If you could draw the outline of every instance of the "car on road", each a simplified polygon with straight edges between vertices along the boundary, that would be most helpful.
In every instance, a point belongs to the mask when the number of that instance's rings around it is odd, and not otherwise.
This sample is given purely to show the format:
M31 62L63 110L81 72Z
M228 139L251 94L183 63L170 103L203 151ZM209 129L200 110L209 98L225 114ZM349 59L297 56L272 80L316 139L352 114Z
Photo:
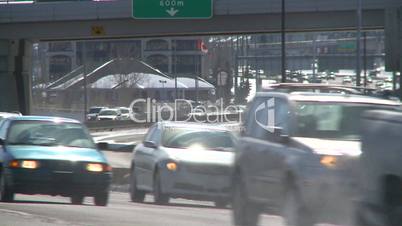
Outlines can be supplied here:
M109 190L111 179L111 168L103 155L97 148L87 130L80 122L70 119L33 116L20 116L6 119L0 128L0 200L4 202L12 202L16 193L33 195L37 194L69 196L73 204L82 204L84 197L89 196L94 197L95 204L99 206L106 206L108 202Z
M345 84L351 84L353 81L352 77L347 76L343 78L342 83Z
M291 83L281 83L277 84L273 84L267 87L263 87L262 91L267 92L271 91L278 92L290 93L295 92L304 92L325 93L341 93L345 94L366 95L374 95L376 90L368 88L360 87L347 86L343 85L323 84L311 84Z
M366 81L368 84L372 84L373 83L373 79L369 76L367 76L367 81Z
M124 120L129 120L130 118L130 112L129 108L125 107L120 107L117 109L119 109L121 113L121 118L119 119Z
M334 72L330 72L329 74L328 72L327 79L328 80L335 80L336 78L335 73Z
M361 171L359 183L359 193L361 194L359 198L356 213L357 225L388 225L393 226L402 225L402 191L401 187L402 183L402 157L401 152L402 142L400 130L402 132L402 114L388 111L370 111L365 114L362 121L362 154L360 160Z
M184 198L198 200L205 200L214 201L217 207L223 207L227 205L229 201L230 179L230 174L234 156L233 148L235 147L236 139L234 135L227 129L217 126L212 126L203 124L170 122L159 122L152 126L149 130L143 142L134 148L131 166L130 189L131 200L135 202L140 202L144 201L146 193L153 193L155 203L162 204L168 203L170 198Z
M97 118L101 110L106 109L106 107L91 107L88 112L87 115L87 121L92 121L97 120Z
M97 120L102 121L112 121L121 120L122 118L122 114L120 110L118 109L110 108L106 108L108 109L102 109L99 113L97 117Z
M356 164L361 153L360 144L359 121L364 111L379 109L400 110L400 104L397 102L359 95L304 93L291 93L266 92L257 94L249 106L245 118L243 135L237 143L236 154L232 179L232 201L234 221L236 225L257 225L259 215L266 209L284 217L287 225L310 226L321 221L335 223L352 213L353 201L356 194Z

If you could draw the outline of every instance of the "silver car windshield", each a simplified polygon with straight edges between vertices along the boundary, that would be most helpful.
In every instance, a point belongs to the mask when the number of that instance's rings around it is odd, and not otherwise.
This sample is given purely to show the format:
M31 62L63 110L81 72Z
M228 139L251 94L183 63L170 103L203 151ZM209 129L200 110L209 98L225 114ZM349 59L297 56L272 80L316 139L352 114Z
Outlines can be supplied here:
M8 145L23 145L46 146L64 146L68 147L89 148L95 148L95 145L88 133L80 124L72 123L62 123L38 121L17 121L12 123L8 133L7 142Z
M232 149L235 144L233 135L231 133L224 131L198 130L187 128L168 128L163 132L162 142L163 146L171 148L190 149L202 149L217 150L228 151Z
M99 115L104 116L114 116L118 115L118 112L113 110L103 110L105 111L101 111L99 114Z
M306 102L298 102L296 105L296 117L297 121L296 126L296 133L294 136L299 137L344 140L360 140L359 130L360 126L360 119L363 113L368 110L396 110L394 108L382 105L355 104L345 103L328 103Z

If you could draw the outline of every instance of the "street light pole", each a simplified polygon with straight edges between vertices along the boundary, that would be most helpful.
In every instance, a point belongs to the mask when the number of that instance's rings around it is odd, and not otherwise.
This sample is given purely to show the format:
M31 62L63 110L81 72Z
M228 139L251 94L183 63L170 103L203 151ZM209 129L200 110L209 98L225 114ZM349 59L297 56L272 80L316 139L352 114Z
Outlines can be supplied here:
M176 70L177 65L176 52L177 45L177 41L175 39L174 41L173 56L172 55L173 63L174 70L175 82L175 99L178 99L178 90L177 73L177 68Z
M281 37L282 47L281 51L282 57L282 74L281 81L282 83L286 82L286 29L286 13L285 0L282 0L281 20L281 33L282 39Z
M84 70L83 77L84 95L84 122L87 118L88 102L87 84L87 51L86 46L87 42L84 41L83 44L83 62Z
M362 0L357 0L357 28L356 47L356 86L360 86L361 84L361 46L360 42L361 40L362 20Z

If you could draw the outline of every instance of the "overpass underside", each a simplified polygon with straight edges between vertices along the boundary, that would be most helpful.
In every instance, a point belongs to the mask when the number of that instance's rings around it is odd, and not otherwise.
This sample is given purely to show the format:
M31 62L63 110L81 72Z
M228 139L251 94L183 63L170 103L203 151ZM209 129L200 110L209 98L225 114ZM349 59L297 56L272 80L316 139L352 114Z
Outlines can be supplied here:
M0 30L5 31L0 33L0 39L20 39L43 40L66 40L89 39L103 39L126 38L168 36L197 35L228 34L265 33L280 32L281 22L280 14L249 14L247 15L220 15L208 20L135 20L131 18L123 19L95 20L63 21L39 22L32 23L28 22L12 23L0 24ZM341 11L329 12L287 13L286 31L291 32L320 31L352 30L356 28L356 15L355 11ZM384 10L366 10L363 15L363 27L366 29L382 29L384 26ZM102 27L103 33L99 35L94 35L90 33L93 26Z

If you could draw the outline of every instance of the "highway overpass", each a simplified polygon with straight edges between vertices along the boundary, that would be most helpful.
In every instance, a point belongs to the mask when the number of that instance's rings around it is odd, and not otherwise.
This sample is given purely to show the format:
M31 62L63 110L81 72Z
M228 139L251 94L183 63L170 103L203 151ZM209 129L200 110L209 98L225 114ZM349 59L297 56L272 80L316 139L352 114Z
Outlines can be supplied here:
M281 0L214 0L214 15L211 19L195 20L140 20L132 18L131 0L118 0L106 2L66 2L4 5L0 5L0 30L5 31L0 33L0 39L34 39L47 40L101 38L115 38L178 35L226 34L235 33L278 32L281 25L280 17L281 7ZM346 30L355 28L356 22L356 1L346 0L286 0L287 20L287 31ZM402 0L363 0L363 26L368 29L384 28L385 9L398 7L402 6ZM97 35L91 34L93 26L101 27L104 31Z

